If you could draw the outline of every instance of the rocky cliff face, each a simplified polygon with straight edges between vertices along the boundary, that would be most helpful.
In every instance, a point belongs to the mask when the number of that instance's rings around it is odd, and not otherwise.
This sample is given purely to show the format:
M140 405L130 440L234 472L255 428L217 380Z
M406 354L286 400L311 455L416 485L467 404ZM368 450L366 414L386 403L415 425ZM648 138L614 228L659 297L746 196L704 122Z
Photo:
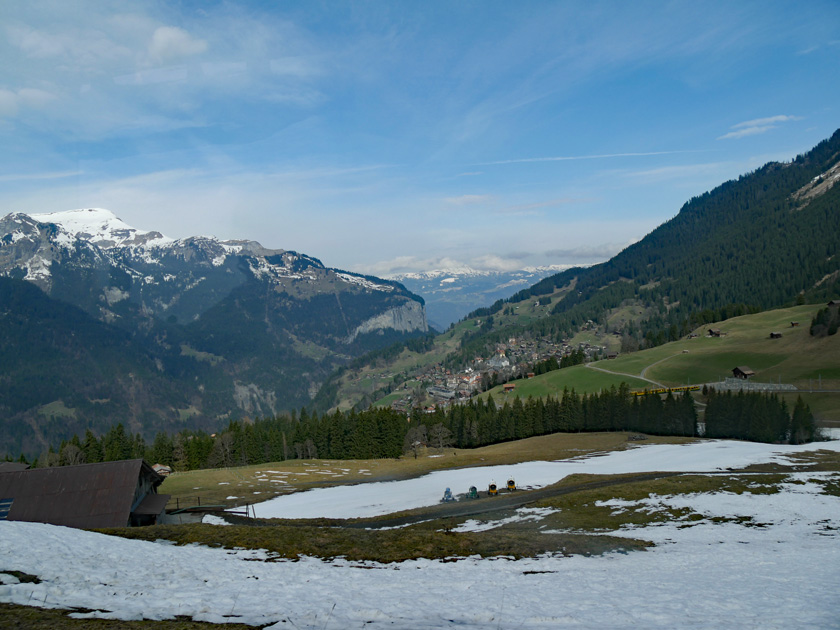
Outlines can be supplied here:
M354 341L359 335L386 329L392 329L399 332L428 331L428 327L424 306L416 302L407 302L405 305L393 308L368 319L356 328L348 338L348 342Z

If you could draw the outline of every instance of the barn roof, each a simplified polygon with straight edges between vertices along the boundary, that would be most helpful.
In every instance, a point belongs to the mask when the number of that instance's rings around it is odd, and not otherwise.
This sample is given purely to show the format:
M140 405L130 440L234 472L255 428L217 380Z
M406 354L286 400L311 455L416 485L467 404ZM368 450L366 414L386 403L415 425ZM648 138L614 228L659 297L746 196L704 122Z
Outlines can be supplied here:
M140 497L134 495L141 475L149 477L153 487L157 487L163 480L141 459L60 467L42 468L0 474L0 500L12 500L7 516L8 520L39 522L81 528L122 527L128 525L133 505Z
M16 472L28 469L30 466L29 464L14 462L0 462L0 473L11 472Z

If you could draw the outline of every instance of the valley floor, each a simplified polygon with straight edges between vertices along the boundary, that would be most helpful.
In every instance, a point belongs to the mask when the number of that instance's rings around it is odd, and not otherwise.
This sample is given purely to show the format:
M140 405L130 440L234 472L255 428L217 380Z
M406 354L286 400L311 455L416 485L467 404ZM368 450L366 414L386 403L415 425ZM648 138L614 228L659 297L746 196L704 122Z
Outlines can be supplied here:
M478 629L619 628L837 628L840 597L836 587L840 580L840 473L834 469L793 471L789 468L773 492L706 492L649 496L637 501L613 499L600 503L617 515L633 510L656 514L691 514L603 531L611 535L650 541L656 545L647 551L586 557L557 555L519 560L470 557L444 561L420 560L389 564L309 558L292 561L274 558L265 551L223 549L131 540L46 525L0 521L0 602L85 610L79 615L129 619L164 619L184 615L197 620L244 623L279 628L474 628ZM695 446L652 445L559 465L585 465L588 473L614 473L631 456L648 462L647 470L663 470L668 465L694 471L705 460L705 470L720 470L760 463L802 464L802 454L820 449L836 459L840 441L790 447L710 440ZM386 512L409 507L418 480L391 482L395 492L382 492L382 484L364 484L371 493L357 495L353 501L359 515L389 497ZM536 534L549 531L551 509L522 508L506 520L531 520ZM474 520L460 524L461 530L499 527L503 522ZM16 571L38 576L41 582L18 582ZM338 505L337 495L318 499L322 506ZM283 509L287 517L304 514L286 503ZM439 491L441 479L431 476L430 486ZM515 472L524 481L533 466ZM335 489L351 496L354 488ZM403 503L390 498L402 493ZM315 496L322 490L297 494Z

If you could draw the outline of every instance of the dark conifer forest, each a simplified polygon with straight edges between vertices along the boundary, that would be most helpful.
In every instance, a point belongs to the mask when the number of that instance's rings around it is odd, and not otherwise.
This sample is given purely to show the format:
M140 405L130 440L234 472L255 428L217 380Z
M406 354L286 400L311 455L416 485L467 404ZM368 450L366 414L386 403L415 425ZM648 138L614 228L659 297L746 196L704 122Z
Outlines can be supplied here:
M658 395L632 395L626 384L597 394L581 395L567 389L559 398L533 399L513 398L498 406L491 396L429 414L415 410L411 417L383 408L316 415L306 412L256 420L252 422L231 421L227 428L214 436L202 431L182 431L175 436L160 431L150 445L118 423L99 439L90 431L53 447L36 461L37 466L64 465L139 458L172 466L177 470L251 465L293 459L361 459L396 458L421 446L432 448L471 448L559 432L627 431L655 435L692 437L701 434L694 400L689 393ZM708 393L704 436L774 443L802 443L821 439L810 410L799 398L792 413L778 396L759 393Z

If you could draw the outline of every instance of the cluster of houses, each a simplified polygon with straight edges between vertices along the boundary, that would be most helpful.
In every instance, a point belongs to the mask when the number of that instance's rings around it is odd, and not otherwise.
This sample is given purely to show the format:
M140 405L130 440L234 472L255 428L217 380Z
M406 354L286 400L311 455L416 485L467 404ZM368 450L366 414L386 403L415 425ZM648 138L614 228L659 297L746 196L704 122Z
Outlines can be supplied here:
M554 357L558 362L576 350L583 352L586 361L602 358L613 358L617 355L608 351L606 347L583 342L574 346L564 342L557 343L547 338L534 339L511 339L506 343L497 344L494 353L488 357L477 356L468 366L459 371L446 369L442 364L434 364L405 383L406 394L391 404L392 408L408 413L414 407L420 405L425 412L432 413L437 409L464 401L496 384L533 376L533 366L537 363ZM418 387L422 393L422 401L417 401L417 396L412 394Z

